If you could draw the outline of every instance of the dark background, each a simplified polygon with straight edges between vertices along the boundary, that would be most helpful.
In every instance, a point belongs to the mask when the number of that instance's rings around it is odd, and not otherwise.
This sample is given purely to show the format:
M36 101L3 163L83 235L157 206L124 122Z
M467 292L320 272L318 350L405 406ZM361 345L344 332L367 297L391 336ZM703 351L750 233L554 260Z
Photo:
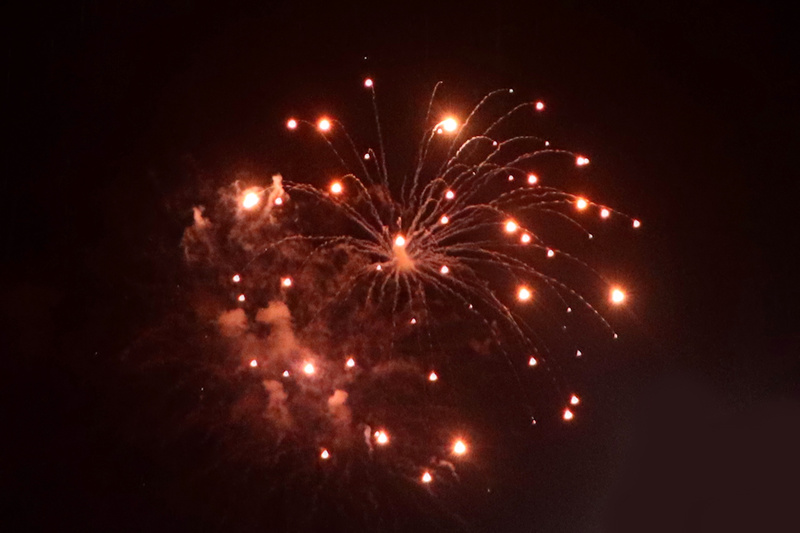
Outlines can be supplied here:
M775 530L796 518L800 410L797 253L798 49L789 10L764 3L504 3L469 5L246 3L242 2L13 3L3 7L2 288L4 404L3 480L8 484L5 519L21 530L279 530L268 522L240 516L201 526L203 512L188 497L179 510L163 497L185 471L169 469L178 451L158 444L163 421L149 403L169 381L132 372L124 355L131 342L168 313L180 284L179 239L198 191L228 183L238 170L279 171L286 116L324 112L364 124L369 103L359 84L366 74L376 78L388 142L403 157L415 117L437 79L456 105L464 107L492 88L509 86L549 104L544 126L562 144L592 157L592 179L574 186L643 220L641 233L613 237L600 266L630 282L630 313L613 318L629 340L601 361L589 362L579 380L589 404L575 427L537 436L500 459L488 494L469 519L478 531L576 531Z

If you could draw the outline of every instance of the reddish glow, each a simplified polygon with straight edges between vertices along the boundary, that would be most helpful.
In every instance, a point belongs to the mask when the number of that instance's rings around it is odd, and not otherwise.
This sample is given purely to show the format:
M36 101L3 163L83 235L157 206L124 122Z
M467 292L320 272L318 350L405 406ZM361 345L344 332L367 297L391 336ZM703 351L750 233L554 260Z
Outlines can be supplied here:
M609 209L605 208L603 208L600 214L602 218L607 218L610 216L610 212Z
M545 106L544 102L540 101L537 101L535 104L535 109L538 111L543 111L545 108Z
M453 446L453 453L457 455L462 455L466 453L467 451L467 447L465 443L460 439L457 439Z
M528 174L528 179L527 177L528 184L532 185L536 185L534 184L538 183L538 177L534 174L530 173L532 174Z
M373 87L373 80L370 78L366 78L364 81L364 86L367 88L369 88Z
M365 160L369 160L371 156L370 155L369 153L365 153L363 157Z
M564 411L562 416L563 420L567 421L571 421L574 417L574 415L570 409L566 408Z
M379 263L376 267L377 272L378 271L381 271L382 269L382 267Z
M533 357L533 356L529 358L528 365L532 367L537 365L538 363L538 362L535 357Z
M422 482L428 484L426 483L430 483L432 480L432 475L427 471L425 471L422 476L421 479Z
M587 158L583 156L577 156L576 159L576 165L579 166L585 166L589 164L590 160Z
M570 404L574 406L574 405L578 405L580 403L580 399L575 395L573 394L570 399Z
M324 460L327 460L330 456L329 452L325 449L322 449L321 453L320 454L320 458Z
M380 445L385 445L389 443L389 437L388 435L385 431L381 430L380 431L376 431L374 435L375 437L376 442Z
M514 176L509 174L508 179L509 182L514 181Z
M526 233L523 233L520 238L520 240L523 244L527 244L530 243L532 238L530 234Z
M576 205L577 209L582 210L586 209L588 206L588 202L586 199L582 198L577 198L575 206Z
M520 287L518 290L517 297L519 301L527 301L531 299L532 295L532 293L530 289L526 287Z
M246 299L244 294L240 294L237 299L238 299L239 302L244 302Z
M287 379L290 375L290 372L287 370L285 370L282 375L284 376L282 377L287 377Z
M394 242L394 245L398 247L404 247L406 243L406 239L401 235L397 235Z
M576 357L581 357L582 355L582 351L580 350L576 350Z
M641 222L639 220L635 219L632 221L632 225L634 228L638 228L641 226Z
M447 215L443 215L440 219L440 223L444 225L449 223L449 217L448 219Z
M306 363L303 369L303 370L307 375L311 375L314 374L316 369L312 363L308 362L309 363Z
M248 192L244 197L242 202L242 206L246 209L251 209L257 205L260 201L260 197L257 193L253 192Z
M554 250L550 249L548 249L547 252L547 256L548 258L552 258L556 255L555 254Z
M258 366L258 362L256 359L252 359L249 364L249 365L251 368L255 368Z
M298 124L297 120L293 118L292 118L287 121L286 125L288 129L293 130L297 128Z
M337 195L342 193L344 189L342 183L338 181L335 181L331 183L330 188L330 192L335 195Z
M512 233L516 232L519 227L517 223L513 220L509 220L505 222L505 231L508 233Z
M417 323L417 322L416 318L412 318L410 321L410 324L413 325Z
M331 128L331 123L329 119L324 118L319 120L317 125L318 125L319 130L323 131L325 132L330 130Z
M350 357L346 362L346 367L348 368L352 368L355 366L355 362L354 358Z
M443 265L440 269L440 273L443 274L448 274L449 272L449 267L445 265Z
M281 197L276 197L274 201L274 205L278 206L282 205L283 201Z
M434 382L438 380L438 375L433 371L431 371L428 377L429 381Z
M285 277L281 279L281 285L286 288L288 288L292 286L293 282L292 278L288 277Z
M234 283L238 283L241 281L241 277L239 274L235 274L232 278L232 280Z
M624 302L626 295L622 289L618 288L612 288L610 295L611 302L615 304L620 304Z
M450 200L454 199L455 195L454 191L450 190L447 190L445 193L445 198L449 200Z

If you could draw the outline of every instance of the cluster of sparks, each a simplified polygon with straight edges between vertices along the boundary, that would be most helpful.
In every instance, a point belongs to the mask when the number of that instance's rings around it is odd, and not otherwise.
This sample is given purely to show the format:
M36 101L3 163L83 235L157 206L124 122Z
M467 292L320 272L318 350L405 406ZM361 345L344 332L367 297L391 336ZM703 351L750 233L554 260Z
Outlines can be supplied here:
M265 243L248 265L268 250L299 241L310 243L317 254L339 249L361 258L360 266L336 294L338 301L366 294L364 304L383 310L395 326L401 322L407 327L436 320L428 310L432 300L447 302L468 314L503 323L503 332L526 350L521 363L533 371L545 360L532 326L524 319L524 306L534 305L545 292L555 297L569 314L574 304L586 307L614 337L618 336L592 303L562 282L534 267L532 258L550 260L558 258L583 265L576 257L543 240L533 228L525 225L526 214L535 211L556 217L592 239L577 216L595 209L601 220L619 217L638 229L642 223L610 208L550 186L531 167L531 161L548 154L569 157L579 169L590 164L588 157L550 147L550 142L528 135L504 138L497 133L510 118L527 110L542 114L546 108L544 101L523 102L477 130L474 124L486 103L514 92L506 89L489 93L464 120L449 115L432 119L429 104L427 124L413 174L398 185L389 175L379 128L380 147L360 153L340 122L324 115L313 122L290 117L285 127L293 133L305 128L322 138L345 170L323 187L283 180L266 187L241 190L238 204L244 218L268 206L277 225L289 202L326 206L351 225L346 233L331 234L309 230ZM302 360L282 372L282 378L294 377L295 370L309 379L322 370L314 361ZM448 450L452 458L464 457L471 450L466 437L455 434ZM606 287L609 305L618 306L627 302L625 288L609 282ZM370 446L387 447L395 441L386 428L375 429L369 434ZM561 419L571 422L581 401L572 393L563 404ZM299 273L283 273L279 278L279 292L295 289ZM240 271L228 275L233 286L244 286L248 273L246 264ZM417 481L427 485L436 480L434 469L419 469ZM335 446L319 447L319 461L328 462L334 458ZM355 356L349 355L341 367L344 373L359 367ZM427 368L425 377L432 385L442 378L435 368ZM513 281L499 287L484 281L494 275ZM363 86L376 98L373 79L366 79ZM244 289L234 296L241 305L249 300ZM245 364L258 370L259 360L255 357Z

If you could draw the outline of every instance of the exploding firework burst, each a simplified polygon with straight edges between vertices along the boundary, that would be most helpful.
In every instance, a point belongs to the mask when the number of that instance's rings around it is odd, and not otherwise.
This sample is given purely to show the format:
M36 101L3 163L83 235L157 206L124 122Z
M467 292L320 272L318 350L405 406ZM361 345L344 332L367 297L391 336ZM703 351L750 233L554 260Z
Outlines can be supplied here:
M194 225L184 235L185 254L229 299L216 324L234 356L225 361L231 373L244 372L262 385L258 398L275 458L290 449L304 451L306 460L328 466L374 461L421 486L432 487L456 477L456 466L472 454L469 417L459 411L465 396L483 389L476 384L482 377L512 382L529 423L539 411L526 394L521 374L545 371L567 349L563 340L552 341L554 331L563 332L569 315L595 322L610 339L618 337L600 310L626 302L625 289L607 282L552 236L567 235L566 242L592 239L584 218L595 213L598 220L618 219L637 229L641 223L608 207L548 185L547 169L569 167L583 173L589 158L558 148L538 136L513 133L518 116L534 117L546 109L542 101L507 104L514 91L501 89L488 94L463 118L434 115L438 84L428 104L418 155L406 179L398 180L388 170L376 105L377 149L359 150L340 122L328 116L311 121L290 117L285 126L302 142L322 142L326 152L319 158L332 157L334 180L273 178L270 184L242 186L239 181L223 190L215 204L195 209ZM578 415L580 401L570 390L557 406L544 408L570 424ZM567 282L578 271L593 279L593 298ZM375 102L375 82L370 78L363 83ZM580 357L583 353L572 345L570 355Z

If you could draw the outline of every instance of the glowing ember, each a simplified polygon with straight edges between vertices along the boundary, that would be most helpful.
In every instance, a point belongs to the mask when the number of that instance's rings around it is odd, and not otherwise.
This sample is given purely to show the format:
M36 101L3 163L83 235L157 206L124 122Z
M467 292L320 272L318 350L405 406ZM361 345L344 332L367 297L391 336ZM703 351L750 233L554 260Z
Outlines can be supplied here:
M288 277L285 277L281 279L281 284L284 288L288 288L292 286L293 282L292 278Z
M247 299L246 298L244 294L240 294L237 299L238 299L239 302L243 302Z
M354 358L350 357L346 362L346 367L348 368L352 368L355 366L355 362Z
M527 182L531 185L535 185L538 181L538 177L534 174L528 174Z
M235 274L232 278L232 280L234 283L238 283L241 281L241 277L239 274Z
M397 247L401 247L405 246L406 242L406 239L401 235L397 235L394 241L394 245Z
M364 81L364 86L367 88L369 88L373 87L373 80L370 78L366 78Z
M377 443L381 445L385 445L389 443L389 438L388 434L384 431L380 430L382 431L379 431L375 432L375 439Z
M416 318L412 318L409 323L412 325L416 324L417 322Z
M438 380L438 375L433 371L429 373L428 379L429 381L434 382Z
M578 198L575 204L577 208L577 209L582 210L586 209L588 206L588 202L586 199L582 198Z
M331 124L330 120L324 118L319 120L317 125L320 131L326 132L330 130L331 128Z
M342 183L338 181L334 181L330 186L330 192L335 195L341 194L342 193L344 189Z
M530 243L532 238L530 234L526 233L523 233L520 238L521 243L526 244Z
M613 304L619 304L623 303L626 297L625 293L619 288L613 288L610 294L610 298Z
M529 366L535 366L539 363L538 362L535 357L530 357L528 363Z
M535 104L535 108L537 111L541 111L545 109L545 104L541 101L537 101Z
M282 375L284 376L282 377L287 377L287 379L290 375L290 372L287 370L285 370Z
M454 191L450 190L447 190L445 193L445 198L449 200L451 200L455 198L455 194Z
M563 420L568 421L572 420L574 417L574 415L571 410L567 408L563 411L563 415L562 416Z
M283 201L284 200L280 197L276 197L274 201L274 205L278 206L282 205Z
M603 218L607 218L610 216L610 212L609 209L605 208L603 208L600 213L601 217Z
M426 484L431 482L432 481L432 477L430 473L426 471L427 472L424 472L421 478L421 481Z
M453 453L457 455L462 455L466 453L467 449L466 445L463 441L459 439L454 443L453 448Z
M258 366L258 362L256 359L252 359L249 364L250 367L255 368Z
M574 406L574 405L578 405L580 403L580 399L575 395L572 395L570 399L570 404Z
M506 232L508 233L512 233L516 232L519 227L517 223L513 220L509 220L505 222L505 226L504 227Z
M517 297L519 301L527 301L531 299L532 295L532 293L530 289L526 287L520 287L518 290Z
M579 166L584 166L589 164L589 159L583 156L577 156L576 161L576 165Z
M547 254L546 254L548 258L552 258L556 255L555 254L554 250L550 249L547 249Z
M638 228L641 226L641 222L639 220L635 219L632 221L632 225L634 228Z
M320 454L320 458L324 460L327 460L330 456L329 452L325 449L322 449L321 453Z
M312 363L308 363L307 362L303 368L304 373L308 374L306 375L311 375L315 373L315 367Z
M257 205L260 201L260 197L257 193L253 192L248 192L244 197L242 201L242 206L246 209L251 209Z
M449 218L445 215L443 215L440 219L440 223L444 225L449 223Z
M458 127L458 122L453 117L449 117L444 120L441 124L445 132L454 132Z
M443 274L448 274L449 272L449 268L445 265L443 265L440 269L440 273Z
M292 118L287 121L286 125L288 129L293 130L297 128L298 124L297 120L296 120Z

